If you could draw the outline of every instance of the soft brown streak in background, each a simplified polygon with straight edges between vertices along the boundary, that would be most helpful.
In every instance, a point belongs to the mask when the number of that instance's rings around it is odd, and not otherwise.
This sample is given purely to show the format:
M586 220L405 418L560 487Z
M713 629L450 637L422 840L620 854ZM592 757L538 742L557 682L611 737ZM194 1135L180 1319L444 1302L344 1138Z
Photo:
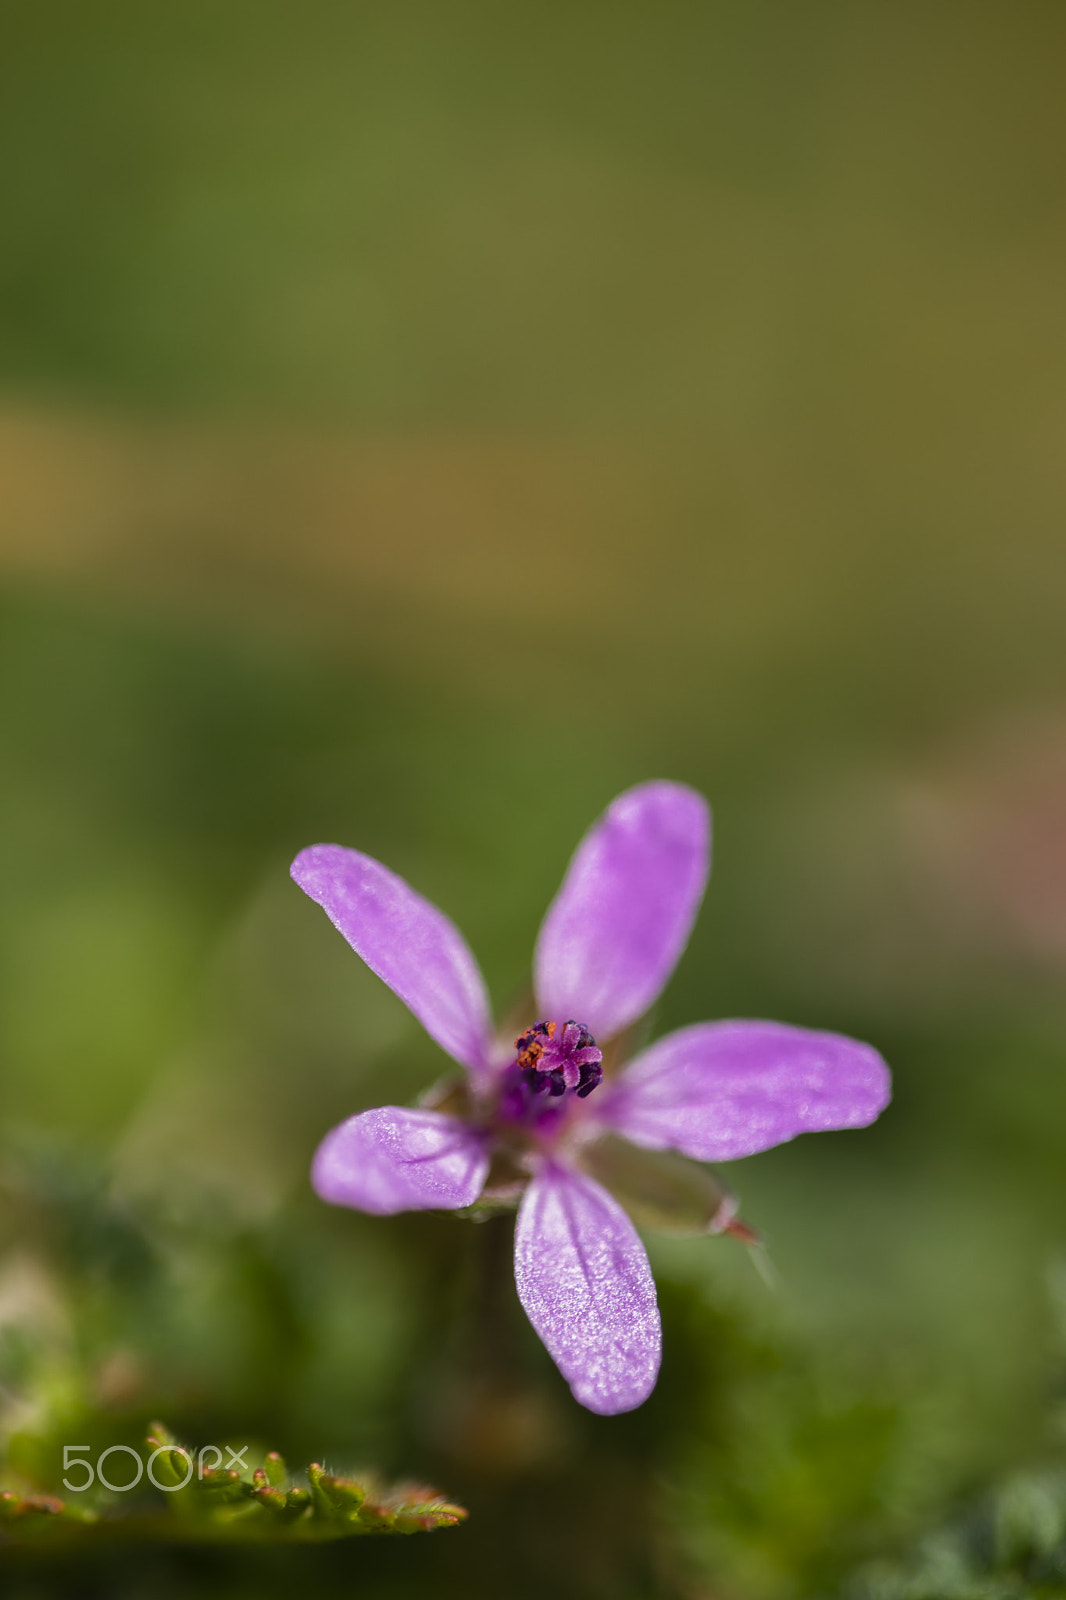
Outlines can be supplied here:
M712 452L701 439L373 434L213 419L191 423L11 407L0 415L0 559L5 570L181 622L186 616L383 664L392 672L501 706L517 696L544 710L582 708L622 724L642 709L705 738L721 734L746 739L763 706L788 725L790 693L817 722L827 683L846 698L860 682L867 697L891 677L898 703L912 702L915 729L974 704L1056 703L1066 582L1061 475L1043 439L1026 427L984 452L943 417L940 444L955 466L924 486L894 476L901 429L916 426L897 403L872 439L867 415L842 422L831 451L799 420L769 459L750 435ZM1012 489L1024 483L1023 516L1005 506L1004 456Z
M304 629L390 657L434 661L444 674L465 660L484 675L487 647L497 668L481 686L490 693L530 667L549 678L607 649L614 669L646 677L656 661L683 662L687 651L747 650L781 631L806 632L812 609L826 609L825 570L756 497L755 480L711 483L711 497L733 504L708 524L706 472L667 449L596 440L365 437L336 430L327 438L280 428L146 423L9 409L0 419L0 551L7 571L65 581L119 597L237 615L280 608Z

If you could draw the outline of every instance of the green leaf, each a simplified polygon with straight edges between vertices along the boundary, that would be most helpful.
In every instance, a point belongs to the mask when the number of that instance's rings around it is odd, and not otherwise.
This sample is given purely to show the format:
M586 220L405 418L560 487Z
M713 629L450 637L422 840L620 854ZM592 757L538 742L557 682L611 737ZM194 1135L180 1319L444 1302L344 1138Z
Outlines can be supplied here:
M316 1515L327 1521L351 1521L357 1519L360 1508L366 1498L366 1490L355 1481L327 1474L319 1464L313 1462L307 1469L312 1503Z
M165 1426L158 1422L153 1422L150 1426L147 1442L152 1452L151 1469L158 1483L169 1489L176 1489L190 1482L190 1456L176 1441Z
M224 1542L321 1541L366 1534L409 1533L453 1526L466 1518L466 1510L421 1487L372 1492L366 1483L328 1472L316 1462L307 1469L308 1487L289 1485L285 1462L277 1452L269 1452L261 1466L246 1470L208 1468L188 1474L193 1455L160 1423L152 1423L146 1440L157 1485L142 1497L106 1502L102 1516L90 1505L70 1503L53 1495L0 1491L0 1544L47 1540Z

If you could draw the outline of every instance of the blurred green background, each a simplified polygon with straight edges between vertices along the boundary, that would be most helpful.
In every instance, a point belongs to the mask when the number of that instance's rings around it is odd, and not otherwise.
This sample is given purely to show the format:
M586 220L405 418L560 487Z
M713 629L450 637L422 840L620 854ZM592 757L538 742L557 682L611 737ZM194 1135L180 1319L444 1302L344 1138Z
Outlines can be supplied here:
M518 4L7 0L0 57L0 662L0 1036L5 1200L0 1267L0 1426L48 1483L58 1440L121 1438L159 1411L185 1438L253 1438L306 1458L434 1479L472 1511L459 1532L270 1561L177 1554L11 1569L17 1594L266 1594L314 1579L341 1593L779 1599L836 1592L860 1562L895 1550L989 1477L1061 1450L1066 1152L1066 555L1065 12L1050 0ZM656 774L695 783L715 805L717 856L707 905L655 1025L748 1014L842 1029L875 1042L896 1069L896 1103L873 1131L807 1139L726 1170L777 1269L771 1290L731 1240L649 1240L664 1305L666 1357L659 1391L627 1419L580 1414L522 1320L503 1305L499 1382L471 1355L470 1304L493 1234L437 1216L374 1220L327 1210L307 1189L309 1153L329 1125L363 1106L412 1098L441 1068L441 1055L287 880L296 849L331 839L377 854L447 909L472 940L501 1009L522 987L539 918L579 834L618 789Z

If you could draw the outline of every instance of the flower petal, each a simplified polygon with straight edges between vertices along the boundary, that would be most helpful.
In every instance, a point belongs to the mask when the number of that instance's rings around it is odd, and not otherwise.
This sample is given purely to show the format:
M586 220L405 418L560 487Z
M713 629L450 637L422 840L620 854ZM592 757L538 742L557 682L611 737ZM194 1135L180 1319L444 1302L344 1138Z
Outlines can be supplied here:
M873 1122L890 1098L890 1072L873 1047L840 1035L763 1021L727 1021L691 1026L668 1035L634 1059L596 1110L602 1122L633 1142L653 1149L672 1148L700 1160L730 1160L765 1150L805 1132L861 1127Z
M456 1209L472 1204L482 1190L489 1163L486 1137L458 1119L432 1111L384 1107L353 1116L327 1134L314 1157L311 1182L322 1200L379 1215L422 1209Z
M540 930L534 964L539 1013L558 1019L574 1018L586 1025L602 1043L643 1013L661 991L686 944L706 884L710 844L710 812L698 793L678 784L656 781L631 789L618 797L580 843Z
M644 1248L629 1218L611 1195L590 1177L549 1162L529 1185L519 1210L515 1238L515 1273L518 1296L532 1324L580 1403L596 1413L613 1414L630 1410L643 1403L654 1386L660 1365L661 1329L654 1284Z
M488 1070L491 1042L489 1005L483 979L465 940L449 918L378 861L359 852L334 845L318 845L302 851L291 867L292 878L324 911L360 957L400 997L441 1047L479 1077Z

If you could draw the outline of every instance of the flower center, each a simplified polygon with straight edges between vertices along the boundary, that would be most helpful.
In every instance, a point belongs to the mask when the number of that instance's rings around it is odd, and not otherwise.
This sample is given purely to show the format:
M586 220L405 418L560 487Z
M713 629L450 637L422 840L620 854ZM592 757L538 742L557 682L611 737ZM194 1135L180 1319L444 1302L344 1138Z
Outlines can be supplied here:
M570 1018L564 1025L553 1021L537 1021L515 1040L516 1062L525 1082L534 1094L545 1093L552 1097L561 1097L570 1089L581 1099L590 1094L602 1081L602 1056L590 1031L583 1025Z

